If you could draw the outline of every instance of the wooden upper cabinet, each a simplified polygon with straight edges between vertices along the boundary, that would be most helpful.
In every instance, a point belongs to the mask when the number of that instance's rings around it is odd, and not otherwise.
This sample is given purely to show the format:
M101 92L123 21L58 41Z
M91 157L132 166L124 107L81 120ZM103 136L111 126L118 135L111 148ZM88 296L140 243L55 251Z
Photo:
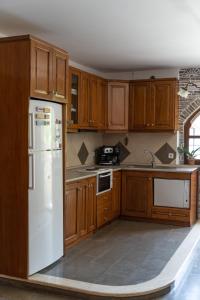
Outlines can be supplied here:
M56 99L62 100L67 99L67 83L68 63L68 56L60 50L54 49L53 54L53 98Z
M118 82L110 82L108 85L108 129L111 130L115 130L124 131L128 130L128 114L129 85L128 83Z
M77 129L79 126L79 119L80 121L79 115L80 109L79 109L81 98L81 71L75 68L69 66L68 90L68 100L67 119L67 128L70 129Z
M52 51L51 47L44 43L33 40L31 42L31 96L44 99L48 99L48 100L52 98L53 87L52 76L53 75L52 70Z
M68 61L68 56L66 52L53 47L47 43L33 39L31 39L31 92L30 90L31 97L39 98L40 99L51 100L61 102L66 102L67 94L67 83Z
M102 129L102 130L106 128L107 124L106 119L107 121L107 109L108 91L108 86L107 81L102 79L98 79L97 86L97 96L98 100L97 102L98 120L98 129Z
M81 100L79 104L79 112L78 110L79 118L79 128L88 128L90 124L89 123L89 94L90 78L89 74L84 72L81 72Z
M151 86L152 92L152 100L154 107L154 120L152 121L154 128L162 129L172 129L173 131L175 124L175 111L176 91L176 87L174 83L175 82L163 81L158 81L156 82L152 82Z
M159 79L157 80L152 80L144 81L146 80L136 81L131 83L130 96L129 123L129 129L137 131L172 131L176 130L177 120L177 116L178 98L176 94L177 79Z
M89 85L89 123L90 127L98 128L98 114L99 116L98 107L98 94L97 96L98 90L98 84L97 77L95 76L90 76Z
M150 106L150 83L148 82L142 82L135 84L131 84L130 89L130 101L129 106L130 124L130 128L133 129L142 129L146 127L147 127L149 121L148 121L151 109Z

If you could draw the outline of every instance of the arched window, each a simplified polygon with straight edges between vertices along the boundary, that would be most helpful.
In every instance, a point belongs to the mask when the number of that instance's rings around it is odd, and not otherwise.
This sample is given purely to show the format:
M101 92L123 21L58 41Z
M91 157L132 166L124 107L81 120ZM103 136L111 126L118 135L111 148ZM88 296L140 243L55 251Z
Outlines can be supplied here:
M192 115L186 123L184 127L185 137L185 147L187 147L188 148L190 152L200 147L200 109ZM197 151L195 159L197 163L200 163L200 151Z

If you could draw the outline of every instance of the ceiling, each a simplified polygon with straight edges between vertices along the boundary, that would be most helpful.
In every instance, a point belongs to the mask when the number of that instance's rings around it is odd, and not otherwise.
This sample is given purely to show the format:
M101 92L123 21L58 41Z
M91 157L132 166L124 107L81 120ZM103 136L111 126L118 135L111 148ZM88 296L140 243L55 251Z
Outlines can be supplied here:
M49 0L0 0L0 33L3 35L14 35L31 33L59 46L69 51L71 59L79 63L105 72L118 71L131 71L143 69L178 67L200 67L200 0L59 0L55 1Z

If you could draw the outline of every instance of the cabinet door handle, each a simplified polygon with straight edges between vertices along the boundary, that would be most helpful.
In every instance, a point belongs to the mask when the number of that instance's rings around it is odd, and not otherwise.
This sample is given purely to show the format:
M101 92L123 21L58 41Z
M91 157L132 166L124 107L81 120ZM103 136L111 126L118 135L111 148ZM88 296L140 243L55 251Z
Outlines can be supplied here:
M152 123L151 126L154 126L154 123Z
M110 210L108 208L104 208L105 212L106 211Z
M145 125L148 127L151 125L148 123Z

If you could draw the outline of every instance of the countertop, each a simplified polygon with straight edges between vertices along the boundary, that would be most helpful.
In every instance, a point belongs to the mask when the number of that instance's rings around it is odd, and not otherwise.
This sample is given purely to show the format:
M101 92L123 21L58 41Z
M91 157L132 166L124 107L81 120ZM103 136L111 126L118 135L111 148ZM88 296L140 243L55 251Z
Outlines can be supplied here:
M103 169L111 169L114 171L126 170L133 171L147 171L154 172L152 171L166 172L191 173L199 169L200 166L196 165L193 166L189 165L156 165L156 168L150 168L145 165L140 164L140 167L136 167L134 163L130 163L128 164L122 164L115 166L98 166L96 167L101 167ZM67 168L66 171L66 183L68 183L79 180L90 178L96 176L97 172L95 171L86 171L86 168L91 166L79 166L81 167ZM94 168L96 166L94 165L93 165Z

